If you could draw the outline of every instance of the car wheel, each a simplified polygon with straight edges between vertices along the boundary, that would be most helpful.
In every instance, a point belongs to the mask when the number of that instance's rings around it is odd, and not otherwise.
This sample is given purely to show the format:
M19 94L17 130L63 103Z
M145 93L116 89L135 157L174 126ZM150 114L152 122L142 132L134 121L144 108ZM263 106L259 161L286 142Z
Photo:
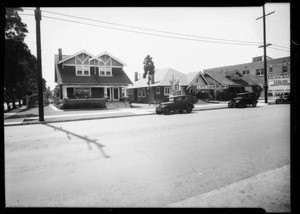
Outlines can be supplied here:
M192 111L192 108L189 104L186 108L186 112L189 113L193 112Z
M167 107L163 109L163 112L165 115L170 113L170 108Z
M183 110L179 110L179 113L183 113Z
M229 104L228 103L228 108L232 108L233 107Z
M161 111L157 111L156 109L156 114L161 114Z
M246 108L247 106L246 102L245 104L244 102L242 105L243 108Z
M257 103L252 103L252 106L255 107L257 106Z

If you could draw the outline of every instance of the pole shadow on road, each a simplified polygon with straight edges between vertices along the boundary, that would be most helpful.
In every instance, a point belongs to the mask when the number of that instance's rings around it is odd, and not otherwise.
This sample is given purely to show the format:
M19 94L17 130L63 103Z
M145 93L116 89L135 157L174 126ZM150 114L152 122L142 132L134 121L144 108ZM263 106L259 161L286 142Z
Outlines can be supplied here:
M105 145L98 143L97 140L94 140L90 139L86 136L82 136L77 134L64 129L61 127L59 127L45 123L43 125L47 126L54 129L54 131L58 130L63 132L67 134L68 139L71 140L71 139L70 135L74 136L83 140L85 140L90 150L91 149L93 148L90 145L91 143L97 146L102 154L105 158L109 158L111 157L107 155L103 148Z

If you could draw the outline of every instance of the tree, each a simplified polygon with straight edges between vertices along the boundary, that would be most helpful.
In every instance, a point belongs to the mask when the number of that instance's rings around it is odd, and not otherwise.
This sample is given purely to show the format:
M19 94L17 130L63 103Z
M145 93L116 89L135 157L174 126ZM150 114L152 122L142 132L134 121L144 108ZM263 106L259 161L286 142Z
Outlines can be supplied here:
M13 108L16 108L15 103L16 100L19 100L20 105L21 98L26 95L32 95L37 89L38 82L37 71L37 61L36 57L32 55L28 47L24 42L24 38L26 37L27 29L26 30L27 25L22 22L18 14L18 11L24 11L20 8L6 8L5 38L5 50L4 71L4 98L8 106L8 110L10 110L9 102L13 102ZM43 78L43 86L45 92L46 90L46 82Z
M23 11L23 9L21 8L6 8L6 16L5 35L5 39L12 39L17 41L24 42L24 38L26 37L26 33L28 33L27 26L27 25L22 22L20 16L18 15L18 11Z
M22 23L21 19L18 14L18 12L23 10L20 8L6 8L5 37L5 58L4 62L5 66L4 76L5 74L4 83L4 96L6 103L7 101L8 110L10 110L10 106L9 103L12 102L13 104L13 108L16 108L15 103L15 98L20 90L21 82L25 77L24 67L26 66L25 62L27 57L30 56L30 52L26 44L24 43L25 33L27 33L26 24Z
M152 62L152 57L149 56L151 55L147 55L145 59L144 60L143 65L144 63L144 69L143 78L146 78L147 74L148 76L149 93L149 106L150 104L150 96L151 92L150 88L152 75L154 75L155 71L155 67L153 61Z

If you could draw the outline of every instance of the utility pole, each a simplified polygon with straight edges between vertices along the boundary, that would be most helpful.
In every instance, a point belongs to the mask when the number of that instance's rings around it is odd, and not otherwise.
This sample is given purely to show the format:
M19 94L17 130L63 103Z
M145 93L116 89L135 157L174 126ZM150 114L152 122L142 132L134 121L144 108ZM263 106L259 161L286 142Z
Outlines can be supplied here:
M261 18L263 18L263 36L264 44L263 46L259 46L259 48L262 47L264 47L264 91L265 103L268 103L268 87L267 66L267 49L266 51L267 46L272 45L270 44L266 44L266 25L265 20L266 16L267 16L275 12L276 11L271 12L266 15L265 14L265 5L263 5L263 16L256 19L257 20Z
M39 7L36 7L35 13L36 27L36 33L37 51L37 62L38 80L38 94L39 112L39 121L44 121L44 115L43 96L43 84L42 77L41 52L41 47L40 28L41 12Z

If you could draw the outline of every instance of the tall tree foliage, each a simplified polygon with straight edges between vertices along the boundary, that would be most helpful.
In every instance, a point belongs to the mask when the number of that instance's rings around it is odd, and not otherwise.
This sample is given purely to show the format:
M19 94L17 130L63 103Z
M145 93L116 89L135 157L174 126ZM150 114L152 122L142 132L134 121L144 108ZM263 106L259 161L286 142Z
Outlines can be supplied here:
M5 68L4 77L4 98L8 106L8 110L10 110L9 102L13 102L13 108L16 108L15 103L16 100L19 100L19 104L22 97L26 94L32 94L32 92L37 90L37 73L36 58L31 53L28 47L24 42L24 38L26 37L27 29L27 25L23 23L19 15L18 16L18 11L24 11L20 8L6 8L5 38L5 57L4 64L5 62L4 70ZM44 81L44 89L45 87L45 79Z
M144 71L143 78L146 78L147 74L149 77L155 73L155 68L153 60L152 62L152 57L149 56L151 55L147 55L146 58L145 58L143 63L144 67Z
M149 104L150 106L151 98L151 91L150 87L151 83L151 76L153 79L152 74L153 76L155 72L155 68L153 60L152 62L152 57L149 56L151 55L147 55L145 59L144 60L143 65L144 63L144 71L143 78L146 78L147 74L148 76L149 93Z

